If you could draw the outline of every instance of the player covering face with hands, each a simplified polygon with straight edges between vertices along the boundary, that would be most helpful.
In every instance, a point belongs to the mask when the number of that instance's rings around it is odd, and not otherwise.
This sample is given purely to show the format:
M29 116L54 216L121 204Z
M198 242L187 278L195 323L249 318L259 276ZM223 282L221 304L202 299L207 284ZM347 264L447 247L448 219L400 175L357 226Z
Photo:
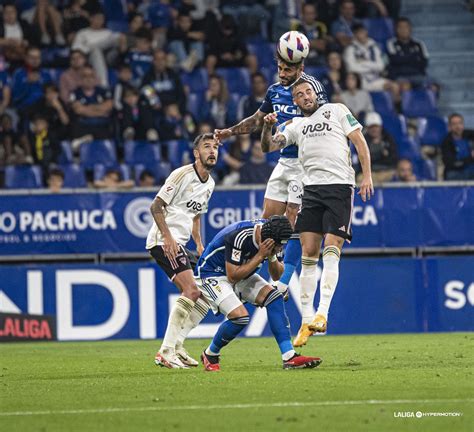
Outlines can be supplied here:
M282 250L282 244L287 242L293 231L286 216L273 216L268 220L249 220L235 223L221 230L208 245L200 258L195 271L199 286L215 314L222 313L228 319L221 324L210 345L202 354L201 358L206 371L220 371L220 351L241 333L249 322L249 314L242 301L266 308L269 324L280 349L284 368L310 368L318 366L322 360L318 358L301 356L295 353L291 341L288 319L286 315L282 294L256 273L264 261L268 259L270 276L277 281L283 272L283 266L275 255Z
M190 259L192 255L185 247L192 234L199 256L204 250L200 233L200 216L207 211L209 201L215 185L210 173L217 161L219 145L211 133L198 136L194 142L195 163L177 169L168 177L152 203L151 207L154 223L148 234L146 247L158 264L178 288L181 294L170 312L167 328L162 345L155 358L155 364L169 368L185 368L198 365L197 361L190 357L183 345L184 340L189 332L204 318L209 309L208 303L203 299L194 279Z
M295 229L299 233L302 247L302 270L300 278L301 290L302 325L294 342L294 346L303 346L314 332L326 333L329 309L338 281L340 256L344 240L350 241L352 237L351 222L355 181L355 174L351 164L351 154L348 139L354 144L362 166L363 178L359 192L363 201L370 199L374 192L371 174L369 149L361 131L362 127L343 104L326 104L319 106L312 86L304 80L297 80L292 89L294 101L305 117L291 119L279 127L276 133L272 137L272 127L277 121L274 112L265 116L261 139L263 152L277 151L291 144L298 146L298 155L304 171L303 181L304 187L302 206L297 218ZM317 286L316 269L323 241L323 270L320 284L321 288L319 308L313 317L313 304Z

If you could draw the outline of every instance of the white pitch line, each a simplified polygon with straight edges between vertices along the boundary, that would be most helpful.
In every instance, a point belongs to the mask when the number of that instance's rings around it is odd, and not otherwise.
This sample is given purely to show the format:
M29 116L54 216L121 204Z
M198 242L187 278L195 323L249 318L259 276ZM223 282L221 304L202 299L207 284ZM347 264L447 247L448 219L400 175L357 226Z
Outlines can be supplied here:
M93 414L132 412L157 411L205 410L224 409L253 409L257 408L290 407L307 407L330 406L370 405L399 404L412 404L443 403L457 403L474 402L474 399L423 399L405 400L402 399L398 400L358 400L336 401L306 402L284 402L251 404L233 404L211 405L202 405L162 406L110 408L94 409L60 410L38 411L30 411L0 412L0 417L15 416L54 415Z

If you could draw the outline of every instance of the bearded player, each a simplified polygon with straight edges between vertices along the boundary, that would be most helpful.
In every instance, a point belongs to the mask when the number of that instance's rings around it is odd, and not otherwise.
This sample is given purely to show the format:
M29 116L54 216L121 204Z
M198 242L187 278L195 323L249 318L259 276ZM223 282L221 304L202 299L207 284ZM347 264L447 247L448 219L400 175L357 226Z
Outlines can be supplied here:
M260 108L251 116L243 120L239 123L227 129L215 130L215 137L220 141L235 135L248 134L261 129L265 115L273 112L277 114L277 126L295 117L301 117L301 110L293 103L292 86L298 79L302 78L311 83L317 96L319 106L328 102L324 87L318 80L304 73L304 59L297 63L292 63L284 59L281 55L277 53L277 61L279 82L275 83L268 88L265 99ZM279 160L267 184L264 201L263 218L268 218L273 215L281 215L286 214L290 222L294 226L297 213L301 204L301 199L303 191L301 181L303 174L302 166L298 160L298 148L294 144L281 149ZM301 259L302 253L298 235L294 234L285 248L284 263L284 271L277 285L279 291L286 294L292 276Z

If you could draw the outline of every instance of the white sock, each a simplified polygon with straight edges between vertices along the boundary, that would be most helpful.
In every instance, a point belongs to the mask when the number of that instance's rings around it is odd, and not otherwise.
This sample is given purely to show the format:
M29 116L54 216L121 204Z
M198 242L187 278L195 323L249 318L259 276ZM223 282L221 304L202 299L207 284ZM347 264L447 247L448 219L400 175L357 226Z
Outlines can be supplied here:
M316 258L302 256L302 269L300 277L300 287L301 285L300 295L302 318L302 324L308 324L312 321L314 314L314 307L313 309L314 297L317 289L316 270L318 259Z
M317 313L322 315L327 319L331 302L337 286L339 275L339 264L341 251L335 246L326 246L323 251L323 268L320 285L321 290L320 295L320 301Z
M287 361L291 359L296 353L295 350L291 350L282 354L282 359L283 361Z
M209 309L209 305L206 301L201 298L199 298L195 303L193 308L186 320L182 328L179 333L176 345L176 349L183 345L184 341L188 335L191 330L198 326L201 321L207 314Z
M165 349L170 351L174 351L180 332L186 320L193 308L195 303L190 299L181 295L177 300L172 309L169 315L168 324L163 341L161 349Z
M279 292L283 294L288 289L288 285L280 281L277 281L276 286Z

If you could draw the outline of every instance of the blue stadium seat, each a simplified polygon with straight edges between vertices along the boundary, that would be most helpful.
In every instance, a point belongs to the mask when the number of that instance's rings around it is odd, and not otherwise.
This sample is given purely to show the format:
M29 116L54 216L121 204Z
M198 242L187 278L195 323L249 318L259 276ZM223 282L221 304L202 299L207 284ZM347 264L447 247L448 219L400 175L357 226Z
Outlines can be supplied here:
M250 76L249 72L247 68L216 68L216 74L223 77L226 80L229 92L232 93L237 93L241 95L246 95L250 94L251 83L250 82Z
M117 165L113 166L106 166L102 164L97 164L95 165L94 166L94 181L103 179L104 176L109 169L116 169L120 171L121 176L121 180L124 181L130 180L130 169L128 165L124 164Z
M414 160L421 157L421 153L419 143L411 137L407 136L401 140L396 142L398 150L399 158L404 158Z
M144 164L158 162L161 158L161 149L159 143L152 143L145 141L126 141L124 144L124 159L126 163L130 165L139 164Z
M253 43L248 43L247 47L250 53L255 55L257 57L259 64L259 68L266 67L274 67L275 57L275 43L259 42L255 42Z
M371 97L374 108L374 110L380 114L394 114L394 110L393 101L389 92L383 91L378 92L370 92Z
M264 67L260 68L260 72L266 77L267 81L269 84L270 85L276 82L278 79L276 75L277 72L275 67L273 66L269 67Z
M436 162L431 159L424 159L420 157L413 161L414 172L418 180L437 181L437 169Z
M45 68L45 69L49 74L54 84L58 85L60 77L62 74L64 70L63 69L53 68Z
M18 165L14 166L7 166L5 169L5 187L8 189L15 189L28 188L26 189L40 188L43 186L42 179L42 171L40 167L35 165Z
M110 29L110 21L118 21L123 23L127 23L127 9L126 2L121 0L101 0L102 5L107 21L106 27ZM124 30L128 30L128 27Z
M83 143L80 147L80 159L82 164L88 169L92 168L96 164L102 164L106 166L112 166L116 164L117 160L116 154L116 150L114 142L110 140L104 140L102 141L95 141L88 143Z
M435 115L437 114L436 101L434 93L431 90L418 89L407 91L402 93L402 111L405 116L410 118L419 117L425 117Z
M200 122L202 119L201 105L202 101L202 93L191 93L188 95L187 102L187 110L195 117L196 121Z
M393 136L397 144L402 142L406 138L408 137L406 123L406 121L403 115L389 114L381 114L384 129Z
M69 164L73 163L73 154L70 141L61 141L60 146L61 151L59 156L58 163L62 165Z
M123 33L127 33L129 29L129 26L127 21L113 20L111 21L107 21L107 29L108 29L115 32Z
M430 116L426 118L420 118L418 128L418 135L421 145L439 146L447 135L448 134L448 130L446 122L444 118L436 116Z
M239 104L241 97L241 95L237 93L232 93L230 96L227 106L227 120L230 125L235 124L237 120L237 113Z
M150 171L154 174L157 184L162 184L167 177L169 176L172 170L171 163L162 161L154 164L140 164L134 165L134 169L135 181L138 185L140 175L145 169Z
M369 18L363 20L363 22L368 31L369 36L377 42L384 46L386 41L394 36L394 28L392 19L388 18Z
M181 72L181 79L184 85L188 86L191 92L203 92L207 89L208 85L208 76L207 72L205 68L197 68L191 72Z
M180 167L183 163L183 159L187 153L190 159L192 159L190 143L186 140L171 140L167 141L164 141L163 144L167 149L168 159L173 169Z
M115 86L118 82L118 74L117 70L110 68L108 70L108 87L111 89L115 87Z
M86 181L84 169L81 165L77 164L69 164L65 165L61 165L58 167L64 174L64 188L83 188L88 186Z

